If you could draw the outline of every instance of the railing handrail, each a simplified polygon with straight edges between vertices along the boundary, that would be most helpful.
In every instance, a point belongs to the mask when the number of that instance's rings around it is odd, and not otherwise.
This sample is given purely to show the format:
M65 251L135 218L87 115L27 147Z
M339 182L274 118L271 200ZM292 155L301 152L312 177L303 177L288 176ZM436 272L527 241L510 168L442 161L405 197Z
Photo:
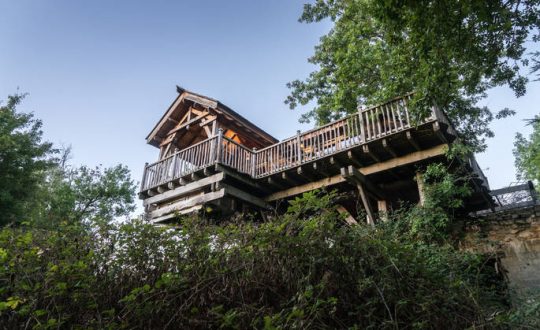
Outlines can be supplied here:
M254 151L239 143L231 139L224 136L223 135L223 139L228 141L241 148L251 153L254 153Z
M376 104L371 106L369 106L364 109L360 109L361 112L366 112L372 110L376 108L381 107L400 100L404 100L408 97L414 94L414 92L410 92L400 96L394 97L394 98L381 103Z
M179 150L172 154L146 166L147 168L157 164L165 161L172 157L173 157L181 153L188 151L193 148L197 147L197 146L213 139L217 139L217 135L215 135L190 146L184 149Z
M314 132L321 130L321 131L326 128L336 124L337 122L344 121L357 115L359 115L357 113L353 113L348 115L347 116L334 121L312 129L308 130L299 134L300 137L303 137ZM292 141L298 137L298 135L294 135L294 136L287 138L276 143L261 149L257 150L257 152L261 152L265 151L265 150L276 146L276 145Z

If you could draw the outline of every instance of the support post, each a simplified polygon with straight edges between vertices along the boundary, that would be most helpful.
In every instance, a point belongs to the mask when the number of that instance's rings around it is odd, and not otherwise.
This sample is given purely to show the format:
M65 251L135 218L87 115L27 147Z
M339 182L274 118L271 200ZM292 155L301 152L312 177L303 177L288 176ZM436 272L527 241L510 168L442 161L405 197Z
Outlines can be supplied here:
M178 156L175 152L172 157L173 157L172 168L171 179L175 179L176 176L175 175L177 162Z
M145 188L146 184L147 170L149 164L147 161L144 166L143 175L141 183L141 186L140 191L143 191L146 187Z
M221 162L221 158L223 138L223 129L219 127L218 132L216 146L215 163L217 163Z
M389 221L388 220L388 208L387 201L385 200L378 200L378 210L380 218L383 222Z
M296 142L297 140L297 152L298 164L299 166L302 162L302 154L301 141L300 136L301 132L299 129L297 132Z
M360 127L360 131L361 141L362 143L366 141L365 134L364 120L363 119L362 107L359 103L358 107L358 111Z
M256 172L256 165L257 149L255 146L252 150L251 158L252 156L251 163L251 175L254 179L255 178L257 173Z
M362 183L358 182L357 186L362 202L367 213L367 222L372 226L376 225L375 224L375 220L371 206L366 192Z
M416 172L416 180L418 188L419 198L419 204L420 206L424 206L425 202L425 189L424 184L423 177L421 172Z

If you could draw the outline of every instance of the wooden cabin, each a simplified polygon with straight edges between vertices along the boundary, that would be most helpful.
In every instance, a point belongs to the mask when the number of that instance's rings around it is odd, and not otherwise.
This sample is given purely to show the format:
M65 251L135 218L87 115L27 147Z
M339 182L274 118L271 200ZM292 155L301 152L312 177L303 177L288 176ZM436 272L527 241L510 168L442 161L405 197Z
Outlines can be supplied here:
M413 126L407 106L411 96L400 97L380 105L364 109L337 121L279 141L219 101L177 87L178 95L158 123L147 137L147 142L159 149L159 161L145 165L139 197L143 200L146 217L156 223L167 222L177 215L200 211L228 214L238 210L266 210L275 209L280 200L291 198L314 189L335 189L345 193L339 209L347 214L350 222L356 221L351 214L358 214L359 208L366 210L368 222L375 222L379 216L402 201L422 202L421 171L429 163L446 160L444 153L457 136L451 123L440 109L432 107L430 117ZM465 165L474 178L470 182L475 192L467 201L466 207L471 210L484 209L493 205L489 192L488 182L472 155L466 159L455 160Z

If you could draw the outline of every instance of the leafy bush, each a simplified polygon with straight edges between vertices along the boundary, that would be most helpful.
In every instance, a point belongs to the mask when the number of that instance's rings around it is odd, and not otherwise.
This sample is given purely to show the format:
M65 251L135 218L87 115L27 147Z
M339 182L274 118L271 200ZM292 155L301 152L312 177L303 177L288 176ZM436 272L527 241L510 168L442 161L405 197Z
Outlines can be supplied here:
M267 222L242 221L217 224L201 218L183 218L179 228L159 228L138 220L122 224L103 225L92 231L65 224L53 231L24 228L4 228L0 233L0 323L9 328L23 327L34 328L258 328L462 328L489 324L485 316L499 308L492 284L481 277L488 272L481 257L457 251L448 246L422 244L397 234L393 227L382 225L375 229L364 226L347 227L332 206L333 194L321 196L311 192L292 203L288 212Z

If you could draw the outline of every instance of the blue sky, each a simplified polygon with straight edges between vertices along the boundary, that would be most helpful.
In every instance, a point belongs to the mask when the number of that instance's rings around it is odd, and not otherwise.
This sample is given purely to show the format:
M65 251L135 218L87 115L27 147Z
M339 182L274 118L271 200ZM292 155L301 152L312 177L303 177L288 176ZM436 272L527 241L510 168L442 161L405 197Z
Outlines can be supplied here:
M30 93L20 109L33 112L44 121L45 138L57 144L72 144L74 164L103 165L107 166L122 163L130 167L136 180L141 179L143 163L157 160L158 150L146 144L144 138L176 96L176 85L219 99L279 139L294 135L297 130L310 128L297 122L302 110L290 111L283 101L288 94L285 84L294 79L306 77L314 68L307 61L319 39L331 27L328 22L310 25L297 23L304 1L289 0L273 1L148 1L0 0L0 100L17 91ZM517 99L508 88L496 88L483 103L495 109L509 107L519 111L517 116L492 124L496 137L490 140L488 151L477 157L493 188L500 187L516 180L511 149L515 133L519 131L528 134L531 129L522 121L539 113L540 87L539 82L530 84L527 96Z

